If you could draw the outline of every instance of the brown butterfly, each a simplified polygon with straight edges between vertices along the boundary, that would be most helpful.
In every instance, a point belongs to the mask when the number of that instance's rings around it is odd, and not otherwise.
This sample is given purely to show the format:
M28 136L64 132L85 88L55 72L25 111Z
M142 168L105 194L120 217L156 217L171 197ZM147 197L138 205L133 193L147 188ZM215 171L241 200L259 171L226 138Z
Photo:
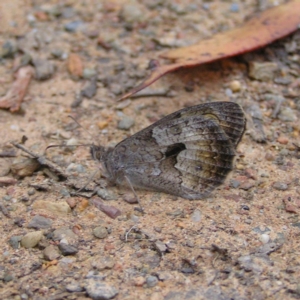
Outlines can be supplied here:
M110 182L122 185L129 185L138 188L168 193L189 199L201 199L208 195L211 191L223 183L228 173L232 170L236 147L241 139L245 129L246 121L242 108L238 104L231 102L214 102L197 105L179 110L161 119L150 126L123 140L113 148L106 149L100 146L92 146L91 151L93 158L99 160L102 164L104 174Z

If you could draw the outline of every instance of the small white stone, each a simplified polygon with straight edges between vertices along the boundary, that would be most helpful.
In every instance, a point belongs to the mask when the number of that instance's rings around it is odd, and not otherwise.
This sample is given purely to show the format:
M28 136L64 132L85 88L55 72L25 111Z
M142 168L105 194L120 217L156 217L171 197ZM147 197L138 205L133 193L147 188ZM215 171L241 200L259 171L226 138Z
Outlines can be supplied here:
M260 239L263 244L267 244L269 242L270 238L271 237L267 234L262 234L260 237Z

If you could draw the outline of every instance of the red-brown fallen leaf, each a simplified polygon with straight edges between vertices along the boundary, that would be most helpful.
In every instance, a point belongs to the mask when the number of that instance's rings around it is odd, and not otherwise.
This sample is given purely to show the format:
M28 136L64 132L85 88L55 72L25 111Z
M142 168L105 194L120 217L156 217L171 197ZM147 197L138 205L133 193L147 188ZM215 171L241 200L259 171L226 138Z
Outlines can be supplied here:
M8 91L4 97L0 98L0 108L10 109L11 112L15 112L18 111L27 91L30 81L34 74L34 70L33 67L29 66L25 66L20 68L19 68L17 72L15 74L16 79L13 83L11 87Z
M300 20L300 0L293 0L285 4L267 10L249 20L241 27L225 32L217 34L211 38L201 41L194 45L180 48L169 51L160 56L173 61L174 63L167 65L162 65L158 62L149 77L145 79L142 83L121 97L119 100L123 100L129 97L148 86L167 73L177 70L184 67L193 67L205 63L211 62L220 59L233 56L254 50L264 46L278 39L286 36L299 28Z

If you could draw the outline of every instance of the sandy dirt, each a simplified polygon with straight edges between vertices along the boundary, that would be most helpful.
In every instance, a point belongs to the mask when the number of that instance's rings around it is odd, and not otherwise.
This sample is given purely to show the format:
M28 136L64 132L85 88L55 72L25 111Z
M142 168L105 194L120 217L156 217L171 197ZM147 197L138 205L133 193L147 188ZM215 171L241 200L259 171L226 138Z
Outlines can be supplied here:
M120 102L115 100L140 82L148 73L148 62L170 48L189 45L219 32L235 28L251 15L283 1L159 1L91 1L39 1L13 0L0 4L0 47L0 97L4 97L14 82L14 71L24 65L31 65L35 72L19 112L13 113L6 109L0 109L0 223L1 229L0 264L0 299L282 299L300 299L300 176L300 31L261 50L195 68L182 70L166 76L151 86L148 95ZM246 132L238 147L234 169L224 184L204 200L192 201L157 192L136 191L146 213L141 213L138 205L127 203L134 197L129 189L108 186L99 172L90 179L100 165L90 157L89 147L76 147L71 145L88 144L112 146L168 114L185 107L212 101L235 101L243 107L248 120ZM23 146L43 156L48 145L69 145L46 150L46 157L63 169L69 179L63 180L46 168L41 168L24 152L12 146L11 142L20 143L24 135L27 139ZM121 214L113 219L92 203L91 192L97 186L105 199L102 203L119 210ZM79 197L71 194L88 183ZM70 114L82 127L69 118ZM254 69L259 63L263 70ZM163 90L164 95L155 95Z

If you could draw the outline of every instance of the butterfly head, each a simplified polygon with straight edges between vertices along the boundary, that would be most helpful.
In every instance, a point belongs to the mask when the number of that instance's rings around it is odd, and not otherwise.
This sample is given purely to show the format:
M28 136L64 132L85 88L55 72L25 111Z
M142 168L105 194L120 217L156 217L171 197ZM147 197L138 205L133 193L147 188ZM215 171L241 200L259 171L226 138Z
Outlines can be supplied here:
M90 152L93 159L102 162L104 161L107 154L107 150L104 147L100 146L92 145L90 148Z

